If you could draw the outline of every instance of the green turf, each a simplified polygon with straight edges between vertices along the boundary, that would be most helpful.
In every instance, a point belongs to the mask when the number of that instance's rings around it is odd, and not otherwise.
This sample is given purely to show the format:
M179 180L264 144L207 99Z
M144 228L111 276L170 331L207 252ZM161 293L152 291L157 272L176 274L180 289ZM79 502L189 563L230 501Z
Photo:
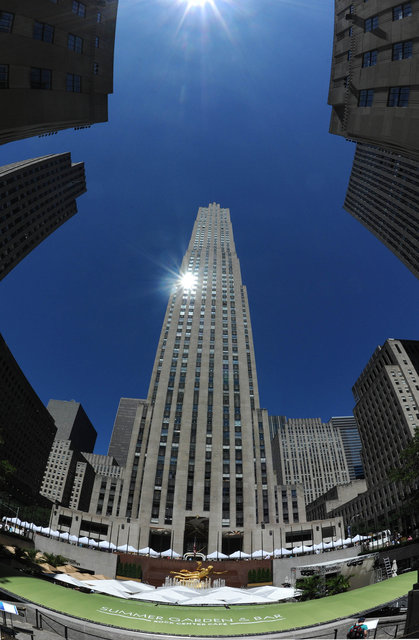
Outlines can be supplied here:
M167 605L130 601L99 594L87 594L31 577L14 574L3 566L0 571L0 582L4 589L37 604L74 616L105 624L146 632L201 636L210 635L234 635L275 632L327 622L333 619L347 617L391 601L408 593L416 579L416 572L410 572L383 582L346 593L308 602L245 606L217 607L192 607Z

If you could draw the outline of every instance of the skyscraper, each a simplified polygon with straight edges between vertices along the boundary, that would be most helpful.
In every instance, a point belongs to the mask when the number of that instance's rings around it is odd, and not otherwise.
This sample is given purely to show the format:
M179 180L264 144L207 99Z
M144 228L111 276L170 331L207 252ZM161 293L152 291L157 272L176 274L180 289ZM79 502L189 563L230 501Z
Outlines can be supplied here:
M148 412L137 412L137 435L130 445L121 511L128 517L138 517L142 524L141 538L147 545L152 528L172 530L177 547L192 550L194 543L204 548L221 548L221 532L244 531L245 536L261 522L276 523L276 517L273 474L267 413L260 409L254 350L246 288L242 283L229 212L215 203L199 209L188 248L181 265L179 277L170 296L157 351L148 394Z
M86 191L84 163L71 163L70 153L61 153L18 162L0 167L0 280L6 276L24 257L62 224L77 213L76 198Z
M376 145L394 152L419 158L419 129L417 125L419 116L418 88L415 71L419 54L417 34L419 25L419 0L398 3L393 0L383 0L372 2L361 0L335 0L335 17L333 50L329 97L329 103L332 107L330 132L355 141Z
M419 155L419 89L415 78L418 59L419 0L397 3L392 0L382 0L378 3L361 0L335 0L335 18L332 63L328 103L332 106L330 132L358 143L344 207L390 249L419 278L419 237L418 233L419 215L418 211L419 191L418 169Z
M350 480L360 479L364 479L364 472L361 455L362 445L357 424L354 416L340 416L330 418L330 424L339 429L341 436L348 468Z
M86 527L97 526L114 541L163 550L170 547L179 553L197 550L202 552L269 549L298 541L319 542L322 534L335 535L342 522L327 522L327 534L321 526L306 523L303 486L278 484L273 467L267 410L260 408L254 349L246 287L242 283L239 260L236 253L229 211L214 203L199 209L188 248L172 287L156 354L148 394L146 400L124 399L120 403L109 453L127 460L119 478L104 477L97 481L88 516L68 509L58 509L52 518L52 526L62 524L74 535L85 535ZM128 445L127 452L116 452L117 433L122 433Z
M415 276L419 278L419 161L378 147L358 143L356 150L352 171L344 204L344 208L359 221L391 250L411 271Z
M340 430L331 422L323 423L320 418L310 418L290 419L283 416L269 416L271 427L271 433L275 434L272 441L273 462L278 478L282 484L302 484L304 488L304 496L306 504L310 503L335 485L348 483L350 479L349 467Z
M44 0L36 2L32 0L7 0L0 11L0 84L1 92L0 117L0 144L36 135L42 135L71 127L82 128L98 122L107 122L107 106L108 94L113 92L113 59L117 6L117 0Z

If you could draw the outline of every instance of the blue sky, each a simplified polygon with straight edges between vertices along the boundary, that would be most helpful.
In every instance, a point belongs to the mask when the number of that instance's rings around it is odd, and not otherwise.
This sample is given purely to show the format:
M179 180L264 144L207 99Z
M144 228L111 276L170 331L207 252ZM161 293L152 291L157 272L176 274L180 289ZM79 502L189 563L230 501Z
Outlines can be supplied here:
M377 345L392 337L418 339L418 281L389 251L342 208L355 145L328 134L330 111L327 101L333 29L333 0L215 0L222 20L208 7L191 9L182 23L185 6L180 0L126 0L120 3L117 27L114 94L109 98L109 122L87 130L62 132L52 137L30 139L0 147L0 164L57 152L71 151L73 161L85 161L88 192L78 200L79 213L47 239L0 283L1 332L31 384L45 403L51 398L80 401L99 433L96 451L105 454L120 396L145 398L168 296L167 271L179 268L198 208L214 201L230 208L237 250L250 302L261 402L271 413L297 417L328 417L348 414L353 410L352 386Z

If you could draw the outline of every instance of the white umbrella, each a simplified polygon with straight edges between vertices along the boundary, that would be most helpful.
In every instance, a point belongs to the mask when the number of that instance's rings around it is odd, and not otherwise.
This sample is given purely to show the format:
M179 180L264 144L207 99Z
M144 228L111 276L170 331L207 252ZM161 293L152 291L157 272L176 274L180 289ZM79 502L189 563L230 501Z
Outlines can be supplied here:
M335 547L339 547L343 546L343 542L341 538L339 538L339 539L333 542L333 546Z
M56 530L52 530L52 528L49 533L52 537L58 537L56 538L60 537L60 532Z
M89 543L89 539L85 536L80 538L79 539L79 543L83 545L88 545Z
M114 550L116 549L116 545L111 542L105 540L100 542L99 541L98 547L101 549L107 549Z
M353 541L354 540L349 537L349 538L344 539L343 541L343 545L348 545L352 544Z
M309 553L313 551L313 547L309 545L303 545L302 550L303 548L303 552L308 553Z
M135 553L137 553L137 548L136 550L133 546L129 545L126 543L125 545L121 545L116 548L117 551Z
M53 577L54 580L58 580L58 581L80 587L86 587L86 585L81 581L67 574L55 574Z
M169 550L164 551L159 555L164 558L168 557L167 558L171 557L175 558L179 558L182 556L170 548Z
M64 541L68 541L70 537L70 536L69 532L61 532L59 535L60 538Z
M334 547L333 541L332 541L328 543L323 543L322 546L323 549L330 549Z
M252 558L264 558L269 557L273 554L262 549L260 550L254 551L251 555Z
M88 545L94 547L98 547L98 544L96 540L92 539L88 539Z
M246 552L240 551L238 550L231 554L230 554L229 558L232 559L247 559L251 557L250 554L244 553Z
M144 547L146 548L140 549L138 550L138 554L143 555L149 555L153 557L159 557L160 554L155 551L149 547Z
M210 554L207 555L207 560L213 560L220 559L220 560L224 559L228 559L228 556L225 554L219 551L215 551Z

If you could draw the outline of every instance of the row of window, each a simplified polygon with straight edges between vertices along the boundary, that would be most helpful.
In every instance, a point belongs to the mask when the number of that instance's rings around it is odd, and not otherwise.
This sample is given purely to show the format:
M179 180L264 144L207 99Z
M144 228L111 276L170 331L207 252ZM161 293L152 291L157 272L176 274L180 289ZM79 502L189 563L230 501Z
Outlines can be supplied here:
M55 27L49 24L37 21L34 21L33 36L34 39L53 44ZM6 11L0 11L0 32L5 32L10 33L12 30L14 18L14 14ZM78 53L83 53L83 38L74 34L68 34L67 45L68 49L72 50ZM99 48L99 37L96 35L94 42L95 48Z
M413 50L413 45L412 41L407 41L403 42L400 42L393 44L392 51L392 60L395 61L411 58ZM378 57L378 50L374 49L363 54L362 65L363 68L377 65ZM350 53L348 52L348 58Z
M400 20L412 16L412 12L411 3L407 2L393 7L392 11L392 15L393 21ZM364 32L371 32L378 29L379 23L379 16L375 15L368 18L364 21Z
M30 71L30 89L37 89L48 90L52 89L52 70L40 68L32 67ZM77 74L67 73L66 78L65 87L66 91L75 92L80 93L82 89L81 84L81 76ZM9 89L9 65L4 64L0 64L0 89ZM97 63L94 63L94 73L96 76L99 72L99 67Z
M406 107L408 106L410 91L410 87L391 87L389 90L387 104L388 107ZM359 92L358 105L360 107L368 107L372 106L374 97L374 89L364 89Z

